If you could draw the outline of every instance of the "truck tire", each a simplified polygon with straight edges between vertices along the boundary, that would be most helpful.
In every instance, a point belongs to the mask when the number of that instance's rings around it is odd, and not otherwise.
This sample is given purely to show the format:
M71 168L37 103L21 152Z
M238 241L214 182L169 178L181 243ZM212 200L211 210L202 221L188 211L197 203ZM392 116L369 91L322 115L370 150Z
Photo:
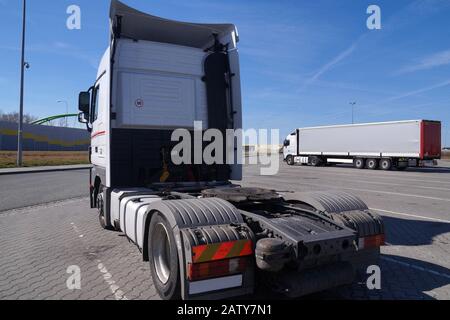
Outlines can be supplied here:
M286 158L286 161L289 166L293 166L295 164L294 157L290 155Z
M105 214L105 205L103 193L103 187L101 184L96 194L96 204L98 212L99 218L99 222L101 227L106 230L112 230L112 228L108 227L107 224Z
M103 189L103 185L100 185L98 190L96 194L96 202L99 218L99 222L101 227L105 230L112 231L116 231L116 229L112 227L107 225L105 214L105 205Z
M392 169L392 160L390 159L382 159L380 162L380 168L383 170L388 171Z
M322 164L322 160L318 157L314 156L313 158L312 156L310 162L312 166L317 167L321 166Z
M178 254L175 238L169 223L161 213L155 213L152 218L149 227L148 248L149 252L148 253L150 264L150 269L154 285L160 297L164 300L181 300L181 285Z
M97 195L97 201L96 199L98 211L99 217L99 222L101 227L106 230L107 228L105 215L104 208L103 192L99 192Z
M379 168L378 167L379 163L377 159L368 159L367 162L367 168L371 170L375 170Z
M358 159L354 159L354 167L358 169L364 169L365 167L365 159L361 158L356 158Z

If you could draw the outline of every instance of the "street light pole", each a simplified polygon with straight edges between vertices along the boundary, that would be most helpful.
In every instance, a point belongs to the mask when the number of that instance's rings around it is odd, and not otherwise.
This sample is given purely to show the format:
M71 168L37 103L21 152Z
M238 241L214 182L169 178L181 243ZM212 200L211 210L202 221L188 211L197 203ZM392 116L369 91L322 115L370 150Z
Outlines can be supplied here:
M69 109L67 100L60 100L56 102L59 103L65 103L66 107L66 114L67 116L69 112L68 109ZM68 119L66 116L66 127L68 127Z
M22 34L21 63L21 69L20 92L20 101L19 112L18 135L18 143L17 162L17 166L20 167L23 165L23 115L24 93L24 70L26 65L25 58L25 44L26 22L26 0L23 0Z
M352 107L352 124L354 124L354 113L355 105L358 103L354 102L350 102L350 104Z

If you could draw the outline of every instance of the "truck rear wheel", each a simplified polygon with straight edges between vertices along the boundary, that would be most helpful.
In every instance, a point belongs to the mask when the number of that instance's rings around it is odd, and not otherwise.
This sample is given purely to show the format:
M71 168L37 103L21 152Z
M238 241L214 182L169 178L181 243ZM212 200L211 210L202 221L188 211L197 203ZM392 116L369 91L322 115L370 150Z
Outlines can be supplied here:
M295 164L294 157L290 155L286 158L286 161L289 166L293 166Z
M382 159L380 162L380 166L382 170L388 171L391 170L392 166L392 162L391 159Z
M368 160L367 161L367 168L371 170L375 170L379 168L378 167L379 164L377 159L370 159Z
M354 167L358 169L364 169L365 167L365 160L361 158L358 158L354 160Z
M311 165L315 167L318 167L322 165L322 160L318 157L312 157L310 161Z
M149 230L148 244L150 267L151 273L155 288L162 299L167 300L180 300L181 296L181 286L178 255L175 239L171 228L164 216L160 213L156 213L152 218L150 223Z

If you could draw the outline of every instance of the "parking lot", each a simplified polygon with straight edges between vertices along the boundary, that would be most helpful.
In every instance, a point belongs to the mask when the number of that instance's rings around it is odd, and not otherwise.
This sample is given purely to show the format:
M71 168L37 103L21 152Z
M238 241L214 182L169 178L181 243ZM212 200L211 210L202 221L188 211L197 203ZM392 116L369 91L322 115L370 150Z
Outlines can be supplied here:
M0 176L0 299L157 299L147 263L142 262L142 255L122 234L100 230L95 210L88 209L89 203L86 193L88 177L87 170L65 172ZM362 171L345 166L316 168L299 166L289 167L282 162L279 175L262 177L257 166L246 166L244 172L244 186L255 186L278 190L288 197L295 197L296 192L320 190L338 190L356 194L362 198L372 210L383 216L387 227L387 245L381 249L382 290L369 291L364 283L320 293L308 298L319 299L450 299L450 162L441 162L439 168L427 169L412 169L404 172ZM78 266L81 271L81 290L70 291L65 284L69 276L67 269L71 266ZM245 298L278 298L278 296L259 288L254 296Z

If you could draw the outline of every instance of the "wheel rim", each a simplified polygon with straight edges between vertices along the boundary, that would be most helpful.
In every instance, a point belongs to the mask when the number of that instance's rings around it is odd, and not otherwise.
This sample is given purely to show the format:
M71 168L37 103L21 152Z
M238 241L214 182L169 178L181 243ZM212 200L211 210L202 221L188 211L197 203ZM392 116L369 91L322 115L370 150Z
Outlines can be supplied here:
M363 166L362 165L362 161L361 160L357 160L356 162L356 166L359 167Z
M155 227L152 237L152 245L153 263L155 268L156 274L159 279L161 283L165 284L169 281L170 275L170 258L171 254L170 250L170 240L168 232L166 228L162 223L158 223Z

